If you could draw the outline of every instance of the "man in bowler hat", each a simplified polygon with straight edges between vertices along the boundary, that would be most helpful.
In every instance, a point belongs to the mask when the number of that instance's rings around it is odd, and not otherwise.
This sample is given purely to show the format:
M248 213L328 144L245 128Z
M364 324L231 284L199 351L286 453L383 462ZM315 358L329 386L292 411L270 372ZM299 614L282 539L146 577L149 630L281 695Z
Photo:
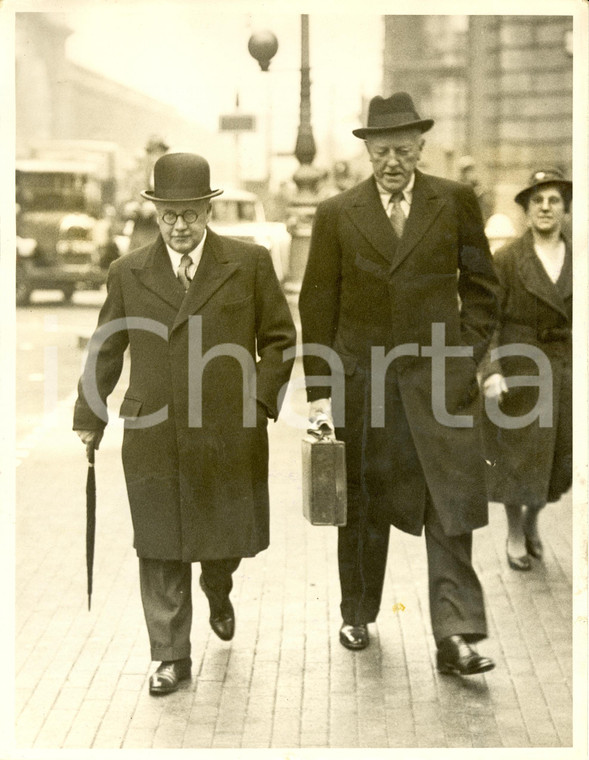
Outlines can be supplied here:
M266 248L217 235L208 228L212 199L223 191L210 189L210 169L206 159L190 153L167 153L155 163L153 189L141 194L155 205L159 230L157 240L115 261L108 273L107 293L89 349L74 414L74 428L87 447L98 448L107 421L106 400L120 378L125 351L129 347L130 379L119 413L125 422L122 456L138 557L141 594L153 660L162 662L150 678L150 694L172 693L191 673L191 564L201 562L200 585L209 600L211 629L224 641L234 636L235 616L230 597L232 577L242 558L254 556L269 545L268 447L267 419L277 419L283 386L288 382L293 361L283 361L283 351L295 345L295 327Z
M337 530L342 623L338 639L347 649L360 650L369 645L368 625L376 620L381 602L391 524L416 536L426 531L431 622L437 650L437 665L440 672L468 675L490 671L495 664L470 646L487 635L483 593L471 561L472 531L488 523L484 465L479 438L479 391L476 372L495 327L497 315L497 283L477 201L471 187L424 173L416 168L424 145L423 134L433 126L433 120L420 118L410 95L400 91L387 98L376 96L369 104L367 126L352 132L365 143L374 173L369 179L319 204L314 220L309 256L300 296L304 359L311 422L327 421L346 444L348 496L348 525ZM335 394L337 377L345 379L344 404ZM326 356L307 344L318 344L330 348Z

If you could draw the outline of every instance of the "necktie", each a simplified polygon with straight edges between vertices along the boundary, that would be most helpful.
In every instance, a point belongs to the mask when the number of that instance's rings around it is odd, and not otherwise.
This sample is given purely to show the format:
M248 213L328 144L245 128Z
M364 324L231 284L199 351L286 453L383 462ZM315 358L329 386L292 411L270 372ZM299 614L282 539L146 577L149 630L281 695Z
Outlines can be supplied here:
M390 203L389 217L392 226L396 234L400 239L402 237L405 221L405 216L401 204L401 200L404 198L402 192L397 192L392 195L389 203Z
M183 285L185 290L188 290L191 280L188 274L188 270L192 263L192 260L189 254L184 254L181 259L177 274L178 278Z

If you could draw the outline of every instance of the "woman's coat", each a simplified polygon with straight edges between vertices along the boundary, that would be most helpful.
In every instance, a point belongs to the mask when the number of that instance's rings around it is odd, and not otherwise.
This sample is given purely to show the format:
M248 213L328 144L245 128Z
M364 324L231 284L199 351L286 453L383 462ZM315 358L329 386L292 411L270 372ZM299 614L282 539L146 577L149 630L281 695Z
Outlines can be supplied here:
M523 236L495 254L495 265L501 285L502 315L500 325L492 341L491 348L520 344L540 350L539 363L543 365L543 394L538 388L540 369L538 360L524 356L517 348L515 354L493 361L488 357L484 364L483 378L499 371L507 379L525 376L532 379L532 385L521 385L519 380L504 396L498 411L512 420L524 419L529 413L534 419L523 426L511 427L493 422L493 413L487 414L484 427L487 457L491 466L489 472L489 498L502 503L537 507L557 500L571 486L572 476L572 253L570 243L565 239L566 250L563 268L556 284L551 281L534 250L532 234L529 230Z
M108 291L89 350L88 362L80 383L74 418L74 429L102 429L107 420L100 408L120 377L125 350L129 349L130 379L120 411L125 427L122 456L134 531L134 545L140 557L187 561L252 556L269 545L269 524L267 416L277 418L280 404L279 392L288 381L292 367L295 330L287 303L277 280L268 252L262 247L219 236L208 230L201 261L187 294L175 276L162 238L116 261L109 270ZM252 415L244 423L244 404Z

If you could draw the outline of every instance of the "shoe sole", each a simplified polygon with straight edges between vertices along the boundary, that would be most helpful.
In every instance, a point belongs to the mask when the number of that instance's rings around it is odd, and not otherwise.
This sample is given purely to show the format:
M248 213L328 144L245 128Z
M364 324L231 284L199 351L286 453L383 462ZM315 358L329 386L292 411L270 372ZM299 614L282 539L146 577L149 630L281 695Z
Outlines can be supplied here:
M496 667L494 663L490 663L470 672L465 672L451 665L437 665L437 669L439 673L449 675L469 676L481 674L492 670Z

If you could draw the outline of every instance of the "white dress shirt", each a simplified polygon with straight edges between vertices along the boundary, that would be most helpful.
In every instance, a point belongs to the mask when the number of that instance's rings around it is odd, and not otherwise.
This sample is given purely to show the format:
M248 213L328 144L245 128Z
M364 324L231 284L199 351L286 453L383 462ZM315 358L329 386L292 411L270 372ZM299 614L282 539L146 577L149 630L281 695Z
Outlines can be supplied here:
M544 268L553 283L556 283L560 275L564 263L566 247L564 241L560 240L557 251L557 254L554 258L552 254L553 250L552 247L544 248L536 242L534 245L534 249Z
M205 228L203 236L197 247L188 253L192 260L192 264L187 268L187 274L190 280L193 279L201 259L207 232ZM176 251L166 244L166 246L174 273L175 276L177 276L183 254Z
M414 183L415 181L415 174L413 173L408 184L402 191L403 197L400 203L401 208L406 218L408 217L412 201ZM389 206L393 192L385 190L377 183L377 185L381 200L388 217L389 214Z

